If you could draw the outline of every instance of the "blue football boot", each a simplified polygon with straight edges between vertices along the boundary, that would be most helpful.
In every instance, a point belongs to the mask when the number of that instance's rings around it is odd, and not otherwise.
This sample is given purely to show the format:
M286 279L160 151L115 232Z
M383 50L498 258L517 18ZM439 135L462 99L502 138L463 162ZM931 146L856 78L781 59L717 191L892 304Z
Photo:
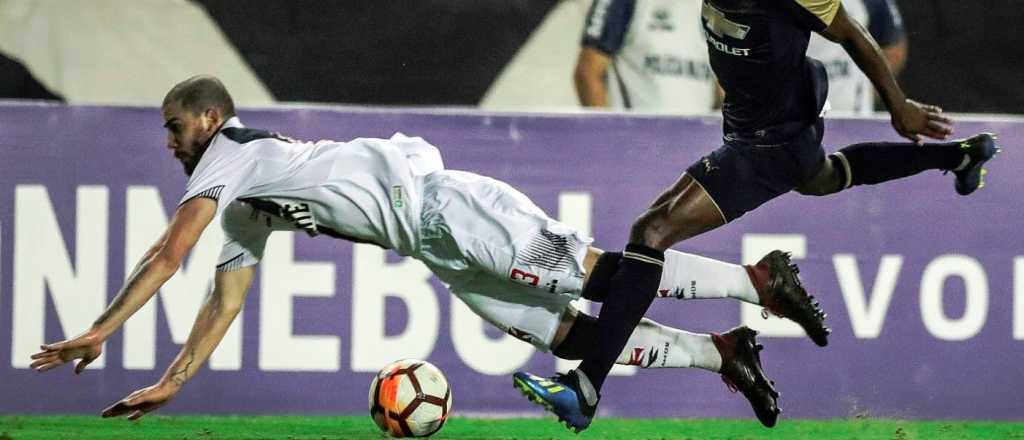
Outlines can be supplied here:
M987 172L982 166L1002 150L995 143L997 136L990 133L982 133L959 141L961 150L967 155L967 162L961 171L953 171L956 177L955 184L956 192L961 195L968 195L980 188L984 187L984 177Z
M559 374L551 378L544 378L523 372L514 373L514 387L521 391L529 400L544 407L550 412L556 415L559 421L564 423L566 427L578 433L586 429L590 424L595 413L596 405L588 405L580 391L579 377L574 370L564 374Z

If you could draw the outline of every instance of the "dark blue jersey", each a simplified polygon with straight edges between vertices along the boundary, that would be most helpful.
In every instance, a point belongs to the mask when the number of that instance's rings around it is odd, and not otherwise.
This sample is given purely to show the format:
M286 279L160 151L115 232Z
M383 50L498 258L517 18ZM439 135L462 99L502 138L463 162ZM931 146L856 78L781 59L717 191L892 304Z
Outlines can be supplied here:
M824 31L834 18L840 5L840 0L703 0L702 19L706 36L711 66L725 92L723 108L724 128L725 133L750 133L793 122L813 122L818 116L827 96L827 74L821 63L807 57L806 51L811 31Z

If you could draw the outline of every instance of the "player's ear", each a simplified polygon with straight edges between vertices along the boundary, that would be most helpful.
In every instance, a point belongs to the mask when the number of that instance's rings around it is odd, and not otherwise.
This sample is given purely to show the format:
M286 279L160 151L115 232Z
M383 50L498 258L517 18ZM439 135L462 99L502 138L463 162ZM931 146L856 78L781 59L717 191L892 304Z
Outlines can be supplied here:
M219 109L215 107L210 107L205 110L202 116L203 123L203 127L204 131L209 131L214 130L221 125L223 121L223 117Z

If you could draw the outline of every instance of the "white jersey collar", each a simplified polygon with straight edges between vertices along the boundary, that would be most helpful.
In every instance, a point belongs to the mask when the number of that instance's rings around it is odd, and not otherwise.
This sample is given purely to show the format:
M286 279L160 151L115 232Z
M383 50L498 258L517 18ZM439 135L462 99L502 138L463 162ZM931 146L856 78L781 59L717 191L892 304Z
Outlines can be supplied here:
M245 126L241 122L238 116L233 116L223 123L220 130L227 128L242 128Z
M194 176L207 166L210 161L214 160L212 156L216 156L218 154L212 150L218 145L217 141L221 135L222 131L227 128L245 128L237 116L233 116L223 123L215 135L212 136L197 165L192 174ZM191 182L191 175L189 179Z

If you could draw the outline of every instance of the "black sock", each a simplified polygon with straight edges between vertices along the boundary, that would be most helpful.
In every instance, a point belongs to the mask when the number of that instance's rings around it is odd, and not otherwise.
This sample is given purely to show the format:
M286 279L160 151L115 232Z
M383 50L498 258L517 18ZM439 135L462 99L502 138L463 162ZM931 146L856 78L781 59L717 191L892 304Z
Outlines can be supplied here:
M839 151L849 166L849 171L852 178L851 185L875 184L913 175L929 169L951 170L962 164L965 154L960 148L959 143L931 143L920 145L909 143L864 143L848 146Z
M609 283L609 292L602 306L597 322L598 326L595 339L592 343L594 349L585 355L578 369L582 371L599 392L610 370L626 345L629 337L655 298L661 277L664 258L664 252L642 245L628 244L619 265L619 269Z
M596 338L597 324L597 318L584 313L579 313L568 333L561 343L551 351L554 355L562 359L573 360L580 360L593 351L593 342Z
M607 295L610 288L610 283L613 276L617 273L622 256L622 252L604 252L599 257L593 268L583 289L581 295L585 299L595 302L603 302Z

